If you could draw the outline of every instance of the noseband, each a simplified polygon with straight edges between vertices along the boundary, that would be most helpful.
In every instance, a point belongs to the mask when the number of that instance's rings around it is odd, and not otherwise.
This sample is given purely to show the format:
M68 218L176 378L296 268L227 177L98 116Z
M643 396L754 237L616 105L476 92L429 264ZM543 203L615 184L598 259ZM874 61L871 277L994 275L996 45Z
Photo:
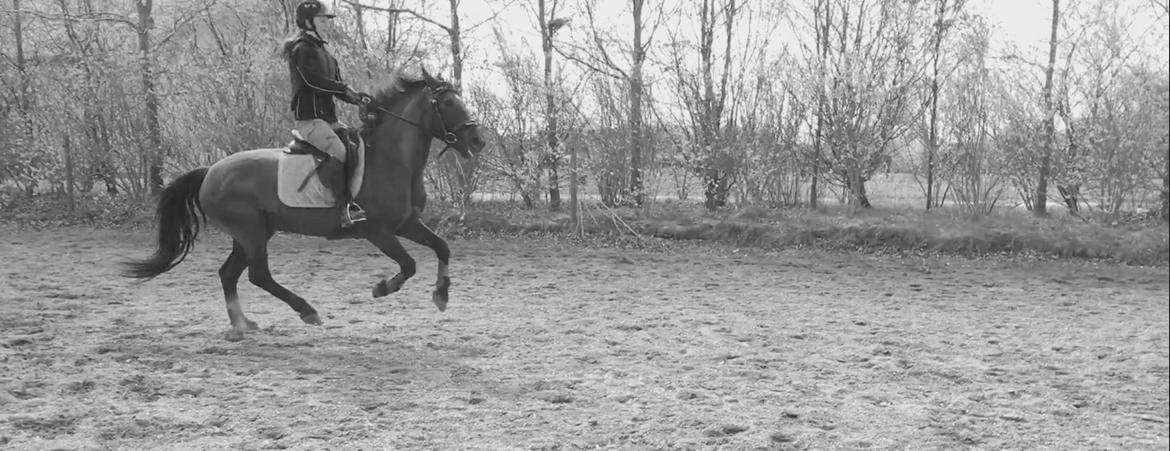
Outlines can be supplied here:
M437 118L442 129L442 133L436 133L431 129L415 121L377 105L372 102L370 98L365 99L364 105L375 109L424 130L428 131L434 139L438 139L444 142L445 146L440 152L438 157L441 158L444 153L460 141L457 133L468 127L473 127L478 125L477 121L473 120L469 120L455 127L454 130L449 129L444 118L437 98L442 94L452 90L446 87L441 87L435 88L427 87L428 93L428 100Z

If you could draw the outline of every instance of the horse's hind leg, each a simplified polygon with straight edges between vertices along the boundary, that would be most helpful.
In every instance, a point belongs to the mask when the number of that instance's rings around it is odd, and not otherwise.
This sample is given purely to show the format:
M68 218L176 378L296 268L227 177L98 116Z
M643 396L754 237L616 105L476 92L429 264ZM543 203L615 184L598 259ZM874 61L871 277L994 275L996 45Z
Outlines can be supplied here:
M316 310L305 300L276 282L273 278L268 265L267 244L273 233L271 232L249 234L244 237L237 237L247 255L248 263L249 281L283 301L299 314L303 322L314 325L320 325L322 322Z
M225 297L228 314L232 329L228 333L226 338L230 341L238 341L243 339L246 330L254 330L258 328L257 324L246 317L242 310L237 292L237 286L239 278L248 265L247 258L243 248L238 241L233 240L233 250L219 270L219 274Z
M430 248L435 252L438 262L438 268L435 289L432 296L432 301L440 311L444 311L448 301L448 292L450 285L450 278L448 272L448 264L450 252L447 243L419 220L416 216L413 220L409 221L398 231L398 235Z

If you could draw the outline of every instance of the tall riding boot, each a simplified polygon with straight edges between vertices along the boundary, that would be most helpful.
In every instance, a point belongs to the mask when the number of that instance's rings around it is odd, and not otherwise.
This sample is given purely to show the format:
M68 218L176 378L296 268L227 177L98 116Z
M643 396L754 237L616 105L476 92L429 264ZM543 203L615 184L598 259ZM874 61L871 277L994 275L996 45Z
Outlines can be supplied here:
M352 202L346 180L344 163L335 158L328 158L317 166L317 173L323 184L332 191L335 201L335 205L341 207L341 213L340 224L342 228L349 228L355 223L366 219L365 213Z
M345 177L344 189L347 195L347 204L345 214L349 217L352 222L359 222L366 219L366 213L354 200L354 195L350 188L350 177L354 175L359 157L359 153L363 149L359 149L361 141L356 132L347 127L343 127L335 131L345 144L346 150L346 158L343 165L344 168L343 173Z

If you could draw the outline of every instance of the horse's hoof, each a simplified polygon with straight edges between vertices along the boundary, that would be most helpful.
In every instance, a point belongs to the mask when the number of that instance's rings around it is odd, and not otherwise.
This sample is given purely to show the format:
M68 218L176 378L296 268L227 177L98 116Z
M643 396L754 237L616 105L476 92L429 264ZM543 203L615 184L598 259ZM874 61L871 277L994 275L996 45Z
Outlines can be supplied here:
M382 280L376 283L372 291L372 296L375 298L382 297L390 294L390 292L386 285L385 280Z
M389 283L385 280L381 280L374 286L372 293L373 297L377 298L386 296L399 290L402 285L401 283L392 281Z
M253 330L251 331L259 330L258 324L254 321L249 320L245 320L246 324L247 330Z
M323 323L317 312L307 314L301 316L302 321L307 324L314 325L322 325Z
M225 339L230 342L237 342L242 341L245 337L245 332L241 330L236 329L232 329L225 334Z
M436 282L436 287L433 293L432 300L439 310L441 312L445 311L448 301L448 291L451 284L450 282L450 278L446 276L441 276Z

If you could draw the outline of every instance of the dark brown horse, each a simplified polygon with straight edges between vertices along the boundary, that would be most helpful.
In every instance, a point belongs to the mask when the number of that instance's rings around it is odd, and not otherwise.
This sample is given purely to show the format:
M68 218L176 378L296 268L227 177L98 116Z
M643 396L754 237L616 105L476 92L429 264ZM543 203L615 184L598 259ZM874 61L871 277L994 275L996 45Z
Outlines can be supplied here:
M344 230L338 225L339 208L289 208L278 199L277 184L278 160L283 149L261 149L238 152L206 168L198 168L177 178L164 189L158 202L157 248L152 256L144 260L127 262L125 276L143 279L155 277L178 265L191 249L200 230L200 217L233 237L233 249L219 271L231 327L226 338L240 341L246 330L257 330L257 325L243 314L237 292L237 282L246 268L251 282L288 304L306 324L322 324L317 311L305 300L274 281L268 266L268 241L278 231L331 238L365 238L400 265L398 274L375 283L372 296L381 297L397 291L416 271L415 262L396 237L400 236L433 249L439 262L433 301L441 312L448 302L448 268L449 250L446 242L421 222L420 215L427 203L422 173L429 156L432 139L439 139L468 159L485 145L457 90L450 83L432 77L424 71L421 80L399 78L364 107L366 148L363 186L355 200L365 208L369 219Z

